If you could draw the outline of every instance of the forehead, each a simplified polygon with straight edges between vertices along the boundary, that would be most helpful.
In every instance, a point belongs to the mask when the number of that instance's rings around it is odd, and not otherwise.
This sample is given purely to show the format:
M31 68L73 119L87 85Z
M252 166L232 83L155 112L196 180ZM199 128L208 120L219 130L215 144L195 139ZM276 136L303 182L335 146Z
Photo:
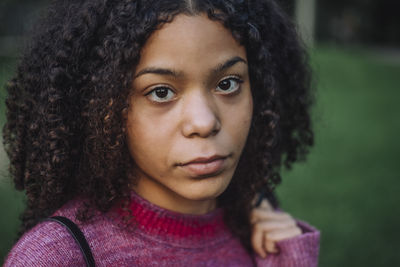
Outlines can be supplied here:
M160 65L167 66L174 65L174 68L180 68L187 71L199 69L201 67L213 66L233 56L239 56L246 59L246 55L245 48L236 41L229 30L223 26L220 22L211 20L205 15L199 15L191 16L180 14L175 17L171 22L164 25L150 36L143 48L141 52L141 58L137 70L143 67L148 67L148 65Z

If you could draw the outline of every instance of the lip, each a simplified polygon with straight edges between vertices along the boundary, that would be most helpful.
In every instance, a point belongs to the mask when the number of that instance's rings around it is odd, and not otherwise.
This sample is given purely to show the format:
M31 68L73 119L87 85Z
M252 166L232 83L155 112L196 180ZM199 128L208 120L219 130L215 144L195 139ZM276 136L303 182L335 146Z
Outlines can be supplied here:
M187 162L182 164L177 165L192 176L203 177L214 176L222 172L226 164L226 160L228 156L215 155L210 157L199 157Z

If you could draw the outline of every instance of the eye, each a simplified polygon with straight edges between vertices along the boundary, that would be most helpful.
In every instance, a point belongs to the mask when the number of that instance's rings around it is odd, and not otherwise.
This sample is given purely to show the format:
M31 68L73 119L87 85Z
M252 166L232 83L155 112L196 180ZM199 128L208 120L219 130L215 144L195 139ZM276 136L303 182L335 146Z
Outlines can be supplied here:
M165 86L161 86L157 87L145 95L152 101L161 103L163 102L167 102L173 99L175 95L175 93L169 88Z
M244 81L236 77L228 77L228 78L221 80L218 84L216 90L224 94L229 94L235 92L240 89L240 84Z

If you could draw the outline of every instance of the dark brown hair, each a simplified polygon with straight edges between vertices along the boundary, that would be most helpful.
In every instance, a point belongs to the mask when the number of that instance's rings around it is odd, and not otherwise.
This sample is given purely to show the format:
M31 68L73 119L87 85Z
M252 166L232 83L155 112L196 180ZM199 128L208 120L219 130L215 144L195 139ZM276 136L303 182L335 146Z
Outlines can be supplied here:
M280 182L278 168L283 164L288 167L306 153L313 142L309 110L311 104L310 87L310 75L306 54L297 36L295 27L274 1L270 0L117 0L59 0L52 4L19 64L16 75L7 86L7 121L3 131L5 148L10 159L10 171L17 189L26 191L27 205L22 218L22 232L30 228L74 197L81 194L101 211L106 211L118 200L129 194L127 171L132 164L125 142L123 111L128 107L127 98L131 89L133 71L139 59L141 49L150 35L164 24L170 22L177 14L184 13L190 15L201 13L207 14L210 19L220 21L246 49L254 104L254 112L250 133L236 172L227 190L219 197L218 202L226 211L226 221L233 233L240 237L246 248L250 247L250 232L249 215L252 200L257 192L263 189L272 200L274 186Z

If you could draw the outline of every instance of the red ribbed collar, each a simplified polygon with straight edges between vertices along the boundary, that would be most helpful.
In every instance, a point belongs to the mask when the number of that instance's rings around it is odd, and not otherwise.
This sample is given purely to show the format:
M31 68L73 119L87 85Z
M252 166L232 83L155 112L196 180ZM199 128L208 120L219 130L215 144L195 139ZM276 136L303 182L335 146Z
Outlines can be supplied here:
M181 245L189 245L193 242L201 241L201 243L208 242L213 242L220 241L231 236L229 231L223 220L223 210L219 208L209 213L202 215L193 215L174 212L160 207L153 204L139 196L134 192L132 192L129 204L124 207L120 205L116 210L121 222L130 229L135 230L139 229L145 234L159 239L168 240L168 244L176 240Z

